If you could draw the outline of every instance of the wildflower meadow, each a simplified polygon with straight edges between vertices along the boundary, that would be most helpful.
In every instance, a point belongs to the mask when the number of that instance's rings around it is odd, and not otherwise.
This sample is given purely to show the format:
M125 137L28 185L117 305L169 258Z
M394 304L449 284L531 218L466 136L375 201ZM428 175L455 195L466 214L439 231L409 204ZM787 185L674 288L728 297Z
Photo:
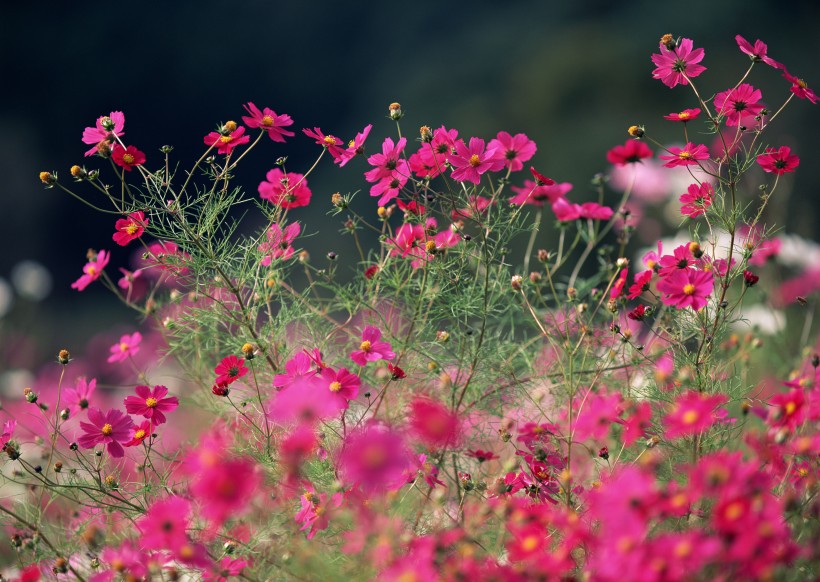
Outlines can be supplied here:
M63 168L38 175L49 196L70 195L79 211L110 217L111 236L76 258L76 279L58 283L84 294L102 287L133 311L132 329L96 352L60 345L33 384L2 405L0 522L11 547L5 579L22 581L205 580L559 581L820 580L820 349L815 318L820 276L820 247L773 224L770 214L802 165L819 163L810 144L788 142L775 122L791 108L813 106L819 99L800 76L769 55L766 43L735 37L735 78L711 77L707 52L692 39L666 34L634 65L688 99L688 108L655 118L636 110L608 151L588 152L609 169L584 184L569 184L522 130L475 137L469 127L429 127L396 102L344 138L284 113L273 103L241 103L215 126L203 119L199 159L178 159L172 146L128 141L128 125L146 123L117 110L77 123L77 159L42 161ZM360 175L361 191L316 192L309 181L318 172ZM351 241L353 252L311 256L301 245L311 237ZM315 148L315 162L302 168L288 161L288 145L298 140ZM267 152L269 172L245 175L242 162L253 150ZM335 230L311 226L317 212L334 216ZM648 249L638 238L651 224L661 224ZM764 77L779 89L765 94L755 86Z

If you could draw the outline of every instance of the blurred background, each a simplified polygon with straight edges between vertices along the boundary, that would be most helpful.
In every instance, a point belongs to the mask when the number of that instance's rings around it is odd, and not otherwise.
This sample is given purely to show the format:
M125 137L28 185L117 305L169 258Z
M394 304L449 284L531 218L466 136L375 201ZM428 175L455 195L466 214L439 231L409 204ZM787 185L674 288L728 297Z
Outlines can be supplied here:
M72 164L106 168L98 158L83 158L82 130L115 109L126 113L126 141L147 153L149 166L160 163L159 147L170 143L181 168L189 167L203 150L202 137L227 119L239 121L248 100L292 116L297 135L284 146L265 139L240 169L239 181L252 193L279 155L289 155L288 170L304 173L319 151L300 129L317 126L347 140L368 123L374 124L367 151L377 151L384 136L395 136L395 125L386 118L388 104L398 100L406 113L401 129L413 140L420 125L456 127L461 137L479 136L489 140L499 131L524 132L539 145L533 162L545 175L574 184L573 201L592 200L590 180L595 173L608 171L605 151L627 140L626 127L639 122L661 141L680 141L680 128L662 120L661 115L695 106L687 87L670 89L651 77L651 56L664 32L690 38L707 52L698 86L707 95L729 88L749 64L733 40L736 34L768 43L769 54L816 89L820 87L816 33L820 4L809 1L734 0L722 2L693 0L676 4L645 0L631 2L514 0L503 2L287 2L201 0L196 3L170 2L114 3L106 2L4 3L0 20L0 123L6 138L0 141L0 243L0 373L22 368L38 369L64 347L82 352L101 330L114 338L136 326L136 317L95 284L80 294L69 287L80 275L88 247L114 251L110 269L126 265L131 251L112 244L113 219L96 214L57 189L44 190L37 173L54 170L67 183ZM815 239L820 206L819 109L797 99L779 119L766 141L791 147L808 162L786 178L774 218L789 232ZM331 193L364 189L359 202L376 207L367 197L361 158L340 170L328 162L309 178L314 203L292 214L312 231L330 235L303 241L314 257L323 257L340 238L338 220L326 217ZM789 84L772 69L757 66L749 82L762 89L766 105L778 107L788 95ZM111 341L99 341L104 356Z

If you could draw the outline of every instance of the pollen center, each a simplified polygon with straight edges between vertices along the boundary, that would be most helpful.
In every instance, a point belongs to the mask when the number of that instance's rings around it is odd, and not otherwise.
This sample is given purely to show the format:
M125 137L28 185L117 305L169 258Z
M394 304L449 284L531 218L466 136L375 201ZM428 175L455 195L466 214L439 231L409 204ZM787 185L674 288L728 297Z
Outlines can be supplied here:
M694 424L699 418L699 413L695 410L689 410L683 414L682 419L683 423L687 425Z
M678 115L679 119L687 119L690 117L690 113L685 111L684 112L680 112Z
M470 157L469 164L473 167L477 167L481 162L480 158L478 154L474 154Z
M785 406L785 411L787 415L792 415L796 411L797 407L796 403L792 401L789 401Z
M233 141L233 137L229 135L225 136L221 136L220 139L221 143L227 144Z
M340 391L342 387L341 383L337 381L333 381L329 386L330 391L335 393Z
M694 294L696 289L694 285L690 283L686 284L683 288L683 293L686 295L690 296Z
M134 434L134 438L137 439L143 439L146 435L146 431L142 429L138 429Z
M524 538L521 543L521 548L526 552L530 552L534 550L538 547L539 543L539 537L535 535L529 535Z
M133 222L130 222L125 228L126 233L130 235L132 235L136 233L139 229L139 225Z
M133 155L127 153L123 155L123 162L130 165L134 163L135 159Z
M336 145L336 139L332 136L325 136L323 140L324 144L327 146Z
M119 345L120 351L123 352L127 352L129 348L129 344L125 343L126 342L121 342Z
M269 127L273 125L274 121L272 117L268 115L266 115L261 119L261 124L264 126Z
M687 160L692 158L692 154L690 152L686 151L681 151L678 155L680 159L682 159Z
M102 434L106 436L110 436L113 432L113 428L111 424L107 423L105 424L104 424L101 430Z
M158 402L156 398L150 397L145 400L145 405L150 408L153 408L157 406Z
M364 352L368 352L371 350L371 346L372 346L371 342L367 340L364 340L360 345L360 350Z

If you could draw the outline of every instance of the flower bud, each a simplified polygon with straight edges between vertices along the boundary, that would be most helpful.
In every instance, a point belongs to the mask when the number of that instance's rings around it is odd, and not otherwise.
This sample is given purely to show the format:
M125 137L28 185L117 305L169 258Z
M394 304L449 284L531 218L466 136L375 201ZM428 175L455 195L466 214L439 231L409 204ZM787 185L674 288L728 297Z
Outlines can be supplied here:
M112 153L112 149L110 144L106 141L101 141L96 147L96 153L101 157L106 158L106 159L110 157Z
M702 257L704 253L701 247L698 242L693 241L689 243L688 248L691 253L696 260Z
M63 467L63 463L59 461L57 461L54 465L54 470L56 473L60 473L61 472Z
M433 138L433 133L430 127L426 126L422 126L419 131L420 131L420 138L422 142L426 143L430 143Z
M576 288L572 287L568 287L566 291L568 299L571 301L575 301L577 298L577 292Z
M520 291L522 289L523 277L519 275L514 275L511 279L511 285L512 289L516 291Z
M672 50L677 47L677 43L673 35L669 34L664 34L660 40L660 44L663 44L668 50Z
M635 138L640 138L644 136L645 132L643 126L633 125L628 128L629 135Z
M548 251L544 249L539 249L537 252L537 260L542 263L546 263L549 261L550 255L549 251Z
M113 475L110 475L106 477L104 481L106 486L110 489L117 489L119 484L118 483L116 479Z
M64 421L69 419L70 415L70 409L66 408L60 411L60 419Z
M752 272L748 270L744 270L743 274L744 282L745 287L751 287L755 285L759 281L759 277Z
M609 456L609 452L608 447L604 446L599 450L598 455L601 459L608 460Z
M331 201L332 205L338 208L347 208L347 203L342 195L338 191L331 196Z
M44 171L39 173L39 177L42 183L48 186L54 185L57 181L56 175L49 172Z
M61 349L58 354L58 362L63 365L67 365L71 360L69 351L65 349Z
M403 117L403 114L400 103L394 102L389 105L389 116L392 120L397 121Z
M223 125L223 129L222 133L230 133L236 130L238 126L236 122L234 121L228 121Z
M534 284L538 284L541 280L542 279L542 275L538 272L534 272L529 273L529 278L530 282Z
M445 343L450 339L450 335L449 332L443 330L439 330L436 334L436 341L440 343Z
M246 343L240 348L246 360L252 360L254 357L255 347L250 343Z
M215 384L212 388L212 393L217 396L226 397L229 393L229 388L227 384Z
M25 399L30 403L37 403L38 395L29 387L25 387L23 392Z
M437 253L438 249L434 240L428 240L425 245L425 248L426 252L433 255Z

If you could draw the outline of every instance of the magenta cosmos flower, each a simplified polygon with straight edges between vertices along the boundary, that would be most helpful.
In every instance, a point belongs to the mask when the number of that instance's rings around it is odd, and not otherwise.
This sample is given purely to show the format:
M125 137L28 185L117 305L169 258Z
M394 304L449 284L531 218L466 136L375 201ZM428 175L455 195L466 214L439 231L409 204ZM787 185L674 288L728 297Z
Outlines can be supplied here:
M90 408L87 415L90 422L81 422L80 426L84 433L78 440L79 445L87 449L93 448L98 444L106 445L110 456L118 458L124 456L124 449L120 443L131 441L131 432L133 425L132 419L117 409L112 409L104 414L97 408Z
M703 66L698 64L704 57L704 49L700 48L693 50L693 40L684 38L679 45L670 50L661 41L660 48L660 54L652 54L651 59L656 66L652 74L654 78L659 79L666 85L671 88L679 84L688 85L686 77L693 78L699 75L707 69Z
M809 100L813 104L817 104L818 97L811 88L810 89L805 81L792 75L784 68L783 77L792 83L790 90L794 95L801 99Z
M456 153L450 155L449 160L454 169L451 176L456 181L466 181L476 184L480 184L480 176L488 171L495 171L503 167L495 157L496 150L492 149L485 150L485 143L483 139L472 137L467 147L462 140L455 142Z
M82 140L84 143L93 145L93 147L86 152L84 156L90 156L98 152L98 147L103 143L107 145L113 142L116 136L120 136L124 135L123 129L125 120L123 112L119 111L113 111L107 116L102 116L98 118L94 127L88 127L84 129Z
M249 128L258 128L266 131L271 139L276 142L284 143L286 136L291 137L295 135L293 132L283 128L293 125L293 119L287 114L277 115L273 110L266 107L261 111L254 103L250 102L243 106L250 116L242 116L243 121Z
M688 391L679 397L671 413L664 417L663 422L666 429L665 434L667 438L672 438L699 433L711 427L717 419L714 414L715 409L725 403L729 399L724 395L719 394L711 396L705 395L695 391Z
M75 382L75 386L66 390L63 396L63 399L66 405L70 410L73 416L88 408L92 396L96 388L96 379L92 378L89 382L83 377L78 377Z
M98 279L102 274L105 267L108 263L110 259L109 252L102 250L90 258L88 263L83 268L83 275L76 281L72 283L71 288L82 291L92 282Z
M708 148L704 145L696 145L690 142L682 149L674 146L667 149L671 155L662 155L658 157L663 160L668 160L663 167L672 167L690 165L697 165L699 160L709 159Z
M120 337L120 341L111 346L110 350L111 354L106 362L111 363L115 363L124 361L138 352L142 337L138 331L130 335L126 334Z
M313 130L305 128L302 130L305 135L314 139L317 144L322 146L328 150L335 162L340 163L344 159L345 151L343 147L343 141L337 137L329 134L325 135L320 128L314 126Z
M382 335L380 330L373 326L367 325L363 331L362 336L362 340L359 349L350 354L351 359L360 366L364 366L369 362L377 361L382 359L391 360L395 357L395 353L391 349L391 345L387 342L379 341Z
M568 182L558 184L551 180L550 182L541 184L537 181L525 180L523 187L511 186L512 190L518 194L510 199L508 203L518 205L528 204L536 206L542 206L546 203L554 204L558 199L564 199L567 193L572 190L573 185Z
M205 145L216 147L219 154L230 154L234 148L242 144L247 144L250 140L250 136L244 135L245 131L245 126L239 126L229 132L227 129L221 133L215 131L210 133L203 138ZM227 123L226 128L231 127Z
M134 146L130 146L124 147L116 143L113 145L111 157L115 164L123 168L124 171L130 171L134 167L143 165L146 160L145 154Z
M149 386L140 385L135 388L136 396L129 396L124 399L124 404L128 413L140 415L150 420L153 426L164 424L167 420L164 413L172 411L178 407L180 401L175 397L166 397L168 393L168 389L162 385L157 385L152 390Z
M791 153L790 147L782 146L778 149L772 148L767 148L765 152L757 157L757 162L765 172L781 175L785 173L793 172L799 164L799 157Z
M663 293L662 302L666 305L671 305L680 310L690 306L697 311L705 306L714 286L714 274L710 271L700 271L692 269L678 269L661 278L657 285L658 290Z
M763 62L776 69L784 69L783 65L767 56L767 45L758 38L753 46L745 38L740 35L736 35L735 39L741 51L746 54L755 62Z
M266 234L267 241L258 246L258 251L265 254L261 262L261 266L270 266L273 260L280 259L289 259L295 251L291 245L293 241L301 233L301 226L297 223L293 223L282 229L279 225L274 223L269 228Z
M406 473L412 466L412 460L404 440L400 434L381 424L371 423L357 430L351 431L346 438L339 457L339 467L340 475L344 482L353 485L357 485L366 492L374 492L399 489L406 481Z
M260 183L258 190L261 198L285 209L308 206L311 199L311 193L307 181L301 173L291 173L285 174L280 168L274 168L267 173L266 180Z
M214 371L217 376L215 383L218 385L228 385L234 382L248 373L248 369L245 365L245 361L234 355L229 355L223 359L216 367Z
M378 182L384 178L393 177L399 163L399 161L407 142L406 138L401 138L395 145L391 138L385 138L382 147L382 153L373 154L367 159L368 163L374 168L364 173L367 182L373 183Z
M694 218L705 213L709 206L711 206L714 193L714 190L711 184L704 181L701 185L693 184L688 187L687 192L680 196L680 202L682 203L681 212L682 215Z
M763 109L763 105L758 102L762 97L762 93L749 84L744 83L732 89L718 93L714 99L714 103L720 115L726 116L726 126L738 126L743 118L757 116Z
M537 147L534 141L530 140L525 134L519 133L514 136L504 131L497 133L497 138L490 141L488 145L489 150L495 149L495 159L499 161L512 172L523 170L523 163L531 159L537 151Z
M329 397L339 403L339 408L347 408L349 401L357 398L361 382L360 377L343 367L337 371L330 368L324 368L321 373L322 380L325 385L329 393L324 396Z
M701 111L699 108L695 108L691 109L686 109L680 112L676 113L671 113L662 117L665 119L677 122L681 122L685 123L691 121L695 119L700 115Z
M142 211L138 211L129 214L127 218L118 219L115 224L116 231L112 238L119 246L125 246L132 241L142 236L144 232L145 228L149 221Z
M618 166L622 166L631 163L635 163L639 162L643 159L652 157L653 153L647 144L641 141L635 140L627 140L623 145L619 145L614 147L607 152L606 159L611 163Z
M340 167L344 167L348 162L358 155L363 155L365 150L364 144L372 128L372 124L369 124L363 128L362 132L357 133L356 137L348 143L348 147L344 151L342 155L339 159L334 159L334 163L337 163Z

